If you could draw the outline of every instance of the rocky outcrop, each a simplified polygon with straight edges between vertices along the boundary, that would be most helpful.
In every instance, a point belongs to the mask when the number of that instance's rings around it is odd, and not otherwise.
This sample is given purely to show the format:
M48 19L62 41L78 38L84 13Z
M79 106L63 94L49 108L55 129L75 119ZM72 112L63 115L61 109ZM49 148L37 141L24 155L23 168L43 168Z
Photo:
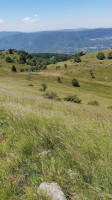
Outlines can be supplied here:
M44 182L43 184L42 182L38 188L38 191L37 191L39 195L46 195L49 199L56 200L67 200L65 196L60 187L59 187L57 183L48 183Z

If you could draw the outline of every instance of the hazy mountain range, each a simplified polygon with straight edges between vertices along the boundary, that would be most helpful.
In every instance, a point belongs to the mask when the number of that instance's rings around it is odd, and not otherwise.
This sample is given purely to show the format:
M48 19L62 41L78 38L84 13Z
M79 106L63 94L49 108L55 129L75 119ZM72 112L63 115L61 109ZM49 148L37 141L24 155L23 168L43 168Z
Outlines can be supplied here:
M85 50L83 51L90 52L105 49L112 48L112 28L100 28L96 29L76 29L70 30L48 31L36 32L32 33L12 32L0 32L0 49L6 49L4 50L11 48L19 50L23 50L27 51L31 53L48 53L46 52L53 53L68 53L73 54L80 51Z

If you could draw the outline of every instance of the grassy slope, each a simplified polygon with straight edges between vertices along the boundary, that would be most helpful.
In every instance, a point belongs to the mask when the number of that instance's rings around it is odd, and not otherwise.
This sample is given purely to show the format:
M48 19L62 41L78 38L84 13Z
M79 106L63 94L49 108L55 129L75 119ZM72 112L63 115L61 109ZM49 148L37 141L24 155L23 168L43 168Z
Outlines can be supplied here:
M97 61L95 53L86 55L82 58L83 62L80 64L73 64L72 61L67 61L68 67L65 71L64 67L64 63L59 63L48 67L47 71L43 72L46 76L32 76L31 81L27 80L27 73L13 73L10 71L12 64L7 64L2 58L0 61L0 85L0 200L14 199L27 199L29 200L42 199L37 196L37 189L39 184L45 181L47 182L56 181L61 187L68 199L112 199L112 178L111 174L112 164L112 155L111 151L112 147L112 111L106 107L112 105L112 61ZM43 93L39 91L40 86L44 81L48 86L47 90L56 92L61 99L70 94L77 94L82 100L82 104L79 105L71 103L50 101L41 97ZM71 86L71 81L74 77L78 78L81 86L80 88L75 88ZM87 102L94 99L100 103L100 107L91 106L87 105ZM89 73L89 69L92 69L96 78L92 80ZM62 77L62 82L60 85L57 81L57 76ZM42 155L42 152L49 150L48 154ZM61 65L60 69L56 70L56 65ZM22 66L16 63L15 63L15 64L18 69ZM32 87L28 86L31 82L34 86ZM23 65L24 68L28 67Z

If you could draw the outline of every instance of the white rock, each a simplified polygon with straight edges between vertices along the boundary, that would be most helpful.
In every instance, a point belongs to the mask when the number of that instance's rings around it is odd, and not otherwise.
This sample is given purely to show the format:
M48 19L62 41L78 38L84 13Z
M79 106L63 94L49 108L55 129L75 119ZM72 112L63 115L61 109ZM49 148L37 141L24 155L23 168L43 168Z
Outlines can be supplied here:
M38 192L37 190L38 194L46 194L47 197L54 200L67 200L61 189L58 185L57 183L46 183L44 182L43 184L42 182L38 188Z
M51 152L50 150L46 150L40 153L39 152L39 156L44 156Z

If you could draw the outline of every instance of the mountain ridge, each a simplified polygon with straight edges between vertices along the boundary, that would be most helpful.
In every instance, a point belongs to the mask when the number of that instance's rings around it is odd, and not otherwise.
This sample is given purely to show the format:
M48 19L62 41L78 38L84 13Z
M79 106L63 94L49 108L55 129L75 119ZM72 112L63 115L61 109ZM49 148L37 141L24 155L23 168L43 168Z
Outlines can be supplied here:
M74 30L70 29L66 30L44 31L28 33L20 32L0 32L0 49L4 49L6 50L10 48L20 50L24 50L29 52L30 53L62 53L73 54L83 50L84 51L88 53L93 51L97 51L110 48L112 47L112 28L97 28L95 29L82 29Z

